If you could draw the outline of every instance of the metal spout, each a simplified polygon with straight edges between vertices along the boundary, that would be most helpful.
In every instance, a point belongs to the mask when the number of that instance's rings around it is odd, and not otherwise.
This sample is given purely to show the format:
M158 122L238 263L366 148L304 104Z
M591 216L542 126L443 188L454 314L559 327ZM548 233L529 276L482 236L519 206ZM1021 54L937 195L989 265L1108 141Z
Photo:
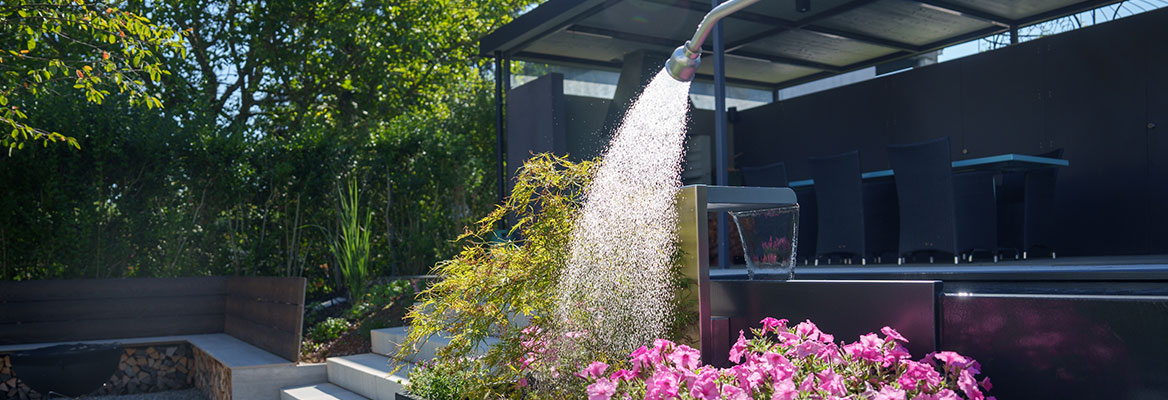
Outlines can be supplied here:
M706 14L698 26L692 38L684 44L676 49L666 63L665 68L673 78L683 82L692 80L700 64L701 46L716 25L718 21L731 14L759 1L760 0L729 0L719 5Z

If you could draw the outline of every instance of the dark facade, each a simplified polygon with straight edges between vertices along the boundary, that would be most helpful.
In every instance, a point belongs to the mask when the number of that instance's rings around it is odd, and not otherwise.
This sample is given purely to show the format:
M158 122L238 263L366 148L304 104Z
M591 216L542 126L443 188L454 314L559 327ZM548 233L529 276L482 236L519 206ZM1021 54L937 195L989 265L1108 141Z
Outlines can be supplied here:
M734 124L735 165L741 166L786 161L791 180L811 178L807 158L860 149L862 171L889 169L886 145L950 136L953 160L1007 153L1035 154L1063 147L1070 166L1059 171L1056 201L1057 216L1062 225L1054 242L1060 256L1153 254L1168 253L1168 163L1168 159L1168 82L1168 8L964 58L742 111Z

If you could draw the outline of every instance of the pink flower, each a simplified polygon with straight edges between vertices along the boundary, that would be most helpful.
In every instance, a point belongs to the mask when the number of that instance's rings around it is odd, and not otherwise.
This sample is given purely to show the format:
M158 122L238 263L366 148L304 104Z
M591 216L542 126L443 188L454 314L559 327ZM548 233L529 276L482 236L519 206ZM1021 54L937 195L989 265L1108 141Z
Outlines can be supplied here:
M987 391L991 390L993 386L991 382L989 377L985 377L980 383L982 388Z
M811 341L805 341L795 346L795 356L801 358L805 358L811 355L814 355L819 353L825 345L817 342Z
M809 320L806 320L796 325L795 329L797 334L805 338L813 340L817 340L820 332L816 325Z
M843 380L833 369L829 368L815 375L819 378L819 389L830 394L837 396L842 396L847 395Z
M703 400L716 400L720 399L720 394L716 380L720 375L715 369L707 368L702 370L694 382L690 391L690 395L696 399Z
M737 341L731 348L729 352L729 360L737 364L740 363L747 350L748 343L744 336L744 332L740 329L740 335Z
M767 317L760 321L764 333L769 332L777 333L781 330L785 330L788 321L785 319L778 320L771 317Z
M897 331L889 326L886 326L881 329L881 331L884 335L888 337L889 340L895 340L905 342L910 342Z
M585 333L583 332L566 332L564 335L565 337L573 339L581 337L585 335Z
M726 400L751 400L750 393L745 391L738 387L729 385L723 386L722 394Z
M668 351L668 349L675 347L675 343L671 341L664 339L655 339L654 344L654 348L658 353L663 354Z
M609 400L616 392L616 383L605 378L601 378L594 383L588 386L586 390L589 400Z
M772 352L768 352L763 355L765 362L765 368L770 375L773 382L778 382L784 380L788 380L792 379L796 367L785 357L778 353Z
M606 363L599 361L597 361L592 363L577 375L584 378L596 379L600 377L604 374L608 367Z
M815 374L808 374L804 379L799 385L798 390L801 392L806 392L810 393L816 390L815 379Z
M633 366L632 372L639 375L642 370L656 370L662 359L660 353L659 353L644 346L642 346L630 354L631 362Z
M748 392L750 392L757 388L765 379L763 372L758 369L745 365L739 365L732 368L731 369L739 381L739 386Z
M794 383L791 379L784 379L774 386L774 391L771 400L794 400L798 396L799 392Z
M938 360L944 362L947 366L958 369L967 367L971 364L971 360L955 352L949 351L942 351L932 355Z
M636 375L633 371L622 369L612 373L609 379L617 383L620 380L624 380L626 381L634 379Z
M984 394L979 389L977 384L969 370L962 370L957 381L957 385L966 395L969 400L984 400Z
M670 399L677 396L679 389L678 381L679 377L676 373L668 371L660 370L655 373L646 383L646 391L645 400L661 400Z
M881 390L872 400L906 400L906 391L890 386L884 386Z
M697 350L685 345L680 345L676 347L674 351L667 356L667 359L679 367L686 370L696 370L700 365L700 352Z
M926 387L936 387L941 384L942 378L940 374L931 365L915 361L905 360L902 363L906 368L904 373L898 378L897 382L905 389L911 391L917 390L922 381Z

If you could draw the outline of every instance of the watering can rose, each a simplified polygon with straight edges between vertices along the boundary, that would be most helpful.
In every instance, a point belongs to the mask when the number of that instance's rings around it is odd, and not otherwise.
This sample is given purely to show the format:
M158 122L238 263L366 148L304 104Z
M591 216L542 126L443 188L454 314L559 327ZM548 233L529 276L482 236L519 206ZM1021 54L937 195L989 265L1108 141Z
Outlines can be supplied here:
M981 366L972 359L951 351L932 353L919 360L914 360L901 344L909 341L893 328L885 327L879 333L865 334L853 343L834 343L834 336L820 331L814 323L806 321L789 328L785 319L766 318L760 321L762 328L750 330L754 337L748 340L742 331L729 353L729 360L736 365L725 369L701 364L699 353L696 349L659 338L651 347L641 347L629 355L631 368L609 371L609 365L595 361L575 375L587 381L588 400L642 398L649 400L679 399L722 400L766 399L771 400L813 399L926 400L993 399L984 395L992 387L988 377L977 380Z

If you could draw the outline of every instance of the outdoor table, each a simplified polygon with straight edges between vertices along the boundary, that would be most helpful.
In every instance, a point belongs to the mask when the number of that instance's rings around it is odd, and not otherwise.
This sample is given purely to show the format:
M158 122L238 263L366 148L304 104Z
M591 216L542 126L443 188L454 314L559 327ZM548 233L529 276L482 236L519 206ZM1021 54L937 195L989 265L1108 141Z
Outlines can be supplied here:
M1033 170L1042 168L1059 167L1069 166L1069 160L1018 154L1004 154L963 160L953 161L952 166L955 172L978 170L990 170L998 172L1012 172ZM894 175L892 169L867 172L860 174L863 180L890 178ZM792 188L800 188L813 186L815 180L807 179L796 181L791 181L788 186Z

